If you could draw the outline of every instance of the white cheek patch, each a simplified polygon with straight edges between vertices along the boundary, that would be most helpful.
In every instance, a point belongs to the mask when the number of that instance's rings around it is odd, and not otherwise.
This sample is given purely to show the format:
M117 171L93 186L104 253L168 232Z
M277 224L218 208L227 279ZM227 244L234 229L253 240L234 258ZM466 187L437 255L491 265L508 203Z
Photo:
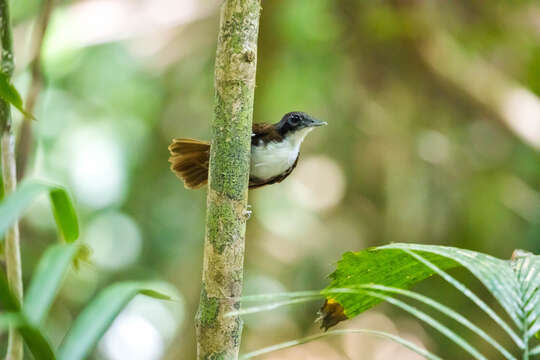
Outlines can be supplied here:
M251 162L250 175L260 179L268 179L280 175L292 166L298 157L300 146L304 138L313 128L305 128L287 136L282 142L271 142L265 145L251 147Z

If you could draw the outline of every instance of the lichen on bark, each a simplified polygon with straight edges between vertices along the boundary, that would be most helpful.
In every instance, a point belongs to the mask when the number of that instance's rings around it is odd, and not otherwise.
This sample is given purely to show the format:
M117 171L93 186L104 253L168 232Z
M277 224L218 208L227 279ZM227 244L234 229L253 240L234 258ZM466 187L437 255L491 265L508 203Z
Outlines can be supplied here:
M260 8L260 0L227 0L222 4L215 67L215 98L214 117L211 128L212 135L207 204L206 228L201 297L196 319L198 360L224 360L237 359L242 329L242 320L238 317L227 317L226 313L239 308L242 287L245 227L246 220L252 119L255 83L257 44Z

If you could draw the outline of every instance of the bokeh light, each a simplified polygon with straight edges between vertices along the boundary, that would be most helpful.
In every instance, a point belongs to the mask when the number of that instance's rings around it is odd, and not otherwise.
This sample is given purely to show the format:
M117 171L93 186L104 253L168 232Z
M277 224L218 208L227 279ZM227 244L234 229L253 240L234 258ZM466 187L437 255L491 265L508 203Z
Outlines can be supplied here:
M444 135L436 131L430 130L424 132L420 134L417 145L417 150L420 157L427 162L435 164L440 164L445 162L449 160L450 156L450 145L448 139Z
M136 261L140 254L142 246L142 237L139 229L136 223L127 215L114 211L110 211L102 214L92 220L86 228L84 234L84 240L90 246L91 252L91 260L97 265L107 270L111 270L120 269L130 265Z
M250 276L248 275L245 279L243 293L250 294L282 293L287 291L283 284L276 280L262 275L256 275ZM265 312L246 317L245 322L246 326L254 328L266 328L264 329L278 328L282 327L287 321L288 308L282 308L272 312Z
M343 172L337 163L333 160L325 156L311 156L303 158L297 167L288 187L288 195L293 199L304 207L311 210L318 211L327 209L337 205L341 200L345 193L345 180Z
M165 347L163 340L159 333L151 323L141 316L134 314L128 314L122 313L117 318L105 335L100 345L100 349L107 359L114 360L124 360L128 359L139 360L157 360L162 357Z
M98 208L120 202L124 196L126 176L123 154L116 139L110 134L104 133L104 129L94 128L89 128L76 131L70 138L69 147L71 151L67 160L70 168L70 173L75 192L78 199L87 206Z
M172 285L163 283L157 283L152 287L170 295L175 300L164 302L140 295L134 298L115 320L100 342L99 351L106 360L125 360L129 359L142 360L157 360L163 358L166 348L177 331L182 325L185 310L183 297Z

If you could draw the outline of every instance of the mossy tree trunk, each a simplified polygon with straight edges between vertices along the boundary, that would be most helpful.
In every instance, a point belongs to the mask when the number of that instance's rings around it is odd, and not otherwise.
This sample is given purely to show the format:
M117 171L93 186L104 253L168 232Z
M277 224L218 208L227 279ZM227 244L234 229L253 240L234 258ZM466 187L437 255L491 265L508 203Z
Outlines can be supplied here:
M196 320L198 358L207 360L212 359L237 359L243 322L239 317L227 317L226 313L239 308L242 287L243 271L245 227L247 211L247 197L250 161L250 151L253 105L255 83L257 44L260 8L260 0L227 0L222 5L215 66L215 106L212 127L212 136L207 203L206 229L201 297Z
M11 115L11 108L9 103L0 98L0 121L1 141L2 163L2 172L5 196L14 191L16 186L15 141L13 131ZM22 303L23 289L18 224L14 223L7 231L5 237L5 249L6 269L8 281L11 291L18 300ZM12 44L12 38L9 0L0 0L0 36L2 52L0 60L1 64L1 72L9 79L12 75L14 67ZM23 358L23 342L22 338L12 326L9 332L8 346L6 359L13 360L19 360Z

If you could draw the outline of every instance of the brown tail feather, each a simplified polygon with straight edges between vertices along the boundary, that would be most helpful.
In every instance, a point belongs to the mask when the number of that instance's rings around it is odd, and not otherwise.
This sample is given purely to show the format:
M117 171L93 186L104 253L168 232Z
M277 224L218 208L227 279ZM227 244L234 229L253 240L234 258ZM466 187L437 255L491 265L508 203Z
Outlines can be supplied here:
M210 149L210 143L192 139L174 139L168 149L171 155L169 159L173 173L184 182L185 187L189 189L197 189L207 184L208 176L208 168Z

